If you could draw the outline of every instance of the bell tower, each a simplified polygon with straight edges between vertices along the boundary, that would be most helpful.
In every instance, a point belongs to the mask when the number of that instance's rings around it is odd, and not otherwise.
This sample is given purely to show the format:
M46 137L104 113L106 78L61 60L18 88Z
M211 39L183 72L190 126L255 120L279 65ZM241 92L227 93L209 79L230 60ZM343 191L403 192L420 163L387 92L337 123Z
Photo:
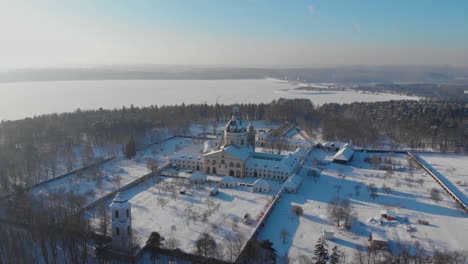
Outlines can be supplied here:
M118 192L110 205L112 216L112 250L125 253L130 253L132 244L132 232L131 205L121 192Z

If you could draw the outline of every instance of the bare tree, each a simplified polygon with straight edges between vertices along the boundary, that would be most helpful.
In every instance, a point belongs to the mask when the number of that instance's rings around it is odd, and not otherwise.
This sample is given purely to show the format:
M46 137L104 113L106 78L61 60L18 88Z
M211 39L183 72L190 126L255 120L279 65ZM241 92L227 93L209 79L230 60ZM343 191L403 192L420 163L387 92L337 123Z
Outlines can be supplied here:
M288 239L290 234L287 229L282 229L280 232L280 239L284 245L285 243L286 245L287 239Z
M328 215L330 221L334 222L338 226L340 226L341 220L345 222L350 220L352 212L350 205L350 201L348 199L344 199L337 197L330 201L327 207Z
M160 207L164 209L164 206L167 205L168 201L165 199L161 197L157 198L157 200L158 205L162 206Z
M241 252L244 244L245 244L246 240L244 236L243 235L239 233L234 233L236 234L228 235L223 241L224 255L226 260L230 262L234 262L237 258Z
M164 247L168 249L173 250L179 247L180 245L180 241L175 238L168 238L164 243Z
M204 257L213 257L216 253L218 246L214 238L210 234L206 233L202 233L196 241L195 243L196 253Z
M304 212L302 207L298 205L294 205L292 208L292 212L298 216L302 216Z
M369 192L369 195L374 201L378 196L377 190L378 190L375 184L369 184L367 188Z

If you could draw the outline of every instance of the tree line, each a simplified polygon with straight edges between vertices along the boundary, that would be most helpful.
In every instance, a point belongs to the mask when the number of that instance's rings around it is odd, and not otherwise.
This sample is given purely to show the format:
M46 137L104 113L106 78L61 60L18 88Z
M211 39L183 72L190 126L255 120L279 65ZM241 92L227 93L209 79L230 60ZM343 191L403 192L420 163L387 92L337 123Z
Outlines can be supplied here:
M138 107L133 106L110 110L99 109L83 111L79 109L72 113L43 115L16 121L4 121L0 123L0 190L9 191L13 185L28 186L58 175L58 165L64 165L67 172L94 161L92 149L98 147L108 147L113 150L120 149L123 153L130 139L133 138L137 147L156 128L167 128L175 134L188 134L191 123L197 122L207 130L210 124L228 120L233 105L215 104L194 104L182 105ZM269 103L251 104L239 104L243 120L262 120L282 122L287 121L296 123L313 136L318 130L326 140L350 141L355 145L365 147L378 147L381 139L391 139L396 144L405 145L417 150L468 151L468 107L465 100L446 100L394 101L367 103L338 104L334 103L315 106L308 99L278 99ZM76 152L76 146L81 146L81 150Z

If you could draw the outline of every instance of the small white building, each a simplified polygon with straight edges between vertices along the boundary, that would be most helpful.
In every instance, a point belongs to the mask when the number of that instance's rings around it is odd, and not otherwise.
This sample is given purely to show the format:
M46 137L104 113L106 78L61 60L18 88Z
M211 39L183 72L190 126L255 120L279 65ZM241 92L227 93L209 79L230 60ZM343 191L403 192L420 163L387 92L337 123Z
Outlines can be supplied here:
M203 184L207 181L207 177L206 174L196 171L189 176L189 181L192 183L199 184Z
M265 193L271 192L271 187L266 180L262 179L257 179L253 184L253 191L256 192L267 192Z
M347 163L352 160L354 153L354 151L351 146L347 145L346 145L338 151L334 156L333 158L333 162L340 163Z
M382 217L388 220L388 221L392 221L397 219L397 216L393 211L384 209L385 210L381 210L381 217Z
M125 197L120 193L117 193L110 206L112 217L112 250L124 253L131 253L132 237L132 226L131 205Z
M231 176L226 176L221 179L220 184L223 187L228 188L232 188L237 186L238 185L238 181L233 177Z
M296 174L294 174L285 182L284 186L284 190L288 193L297 193L298 190L302 182L302 177Z
M322 229L322 238L327 240L331 240L334 239L334 232L333 230L329 231L328 231L323 228Z

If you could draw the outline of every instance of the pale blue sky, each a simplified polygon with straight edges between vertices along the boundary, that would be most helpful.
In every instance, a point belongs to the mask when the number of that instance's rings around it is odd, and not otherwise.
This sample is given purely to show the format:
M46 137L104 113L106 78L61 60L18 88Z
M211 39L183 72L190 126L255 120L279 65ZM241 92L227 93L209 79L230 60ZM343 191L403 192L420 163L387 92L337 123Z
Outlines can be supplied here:
M468 1L380 0L349 1L345 0L243 0L170 0L164 1L82 0L78 1L52 0L0 1L0 30L3 44L0 48L1 67L9 67L91 64L132 64L136 63L181 64L243 65L256 66L318 66L364 64L441 64L468 65Z

